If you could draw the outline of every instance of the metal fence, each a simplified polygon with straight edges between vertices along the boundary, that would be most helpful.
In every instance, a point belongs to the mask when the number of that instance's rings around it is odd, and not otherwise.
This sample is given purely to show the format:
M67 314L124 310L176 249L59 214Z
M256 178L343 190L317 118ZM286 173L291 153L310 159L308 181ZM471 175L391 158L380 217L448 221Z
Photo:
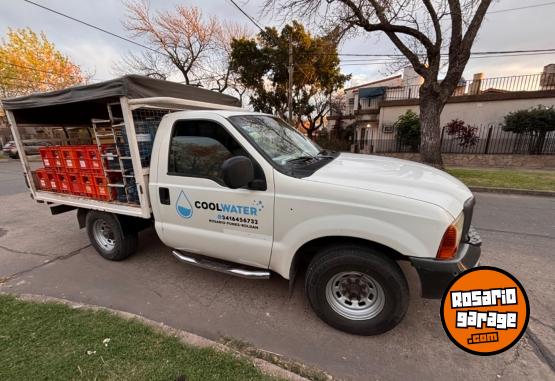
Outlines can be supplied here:
M441 130L441 153L480 154L519 154L542 155L555 155L555 130L544 134L532 133L516 133L505 131L499 126L484 125L476 128L477 141L473 144L467 144L455 135L448 135L446 127ZM410 144L400 144L395 127L388 126L385 134L383 126L379 132L375 133L366 140L355 140L354 145L354 152L379 153L392 153L419 152L418 143Z
M540 74L525 75L517 76L499 77L461 81L452 93L452 97L485 94L494 94L516 92L523 92L540 91L555 90L555 73L542 73ZM418 99L420 96L419 91L420 85L409 86L390 88L386 89L384 101L397 100Z

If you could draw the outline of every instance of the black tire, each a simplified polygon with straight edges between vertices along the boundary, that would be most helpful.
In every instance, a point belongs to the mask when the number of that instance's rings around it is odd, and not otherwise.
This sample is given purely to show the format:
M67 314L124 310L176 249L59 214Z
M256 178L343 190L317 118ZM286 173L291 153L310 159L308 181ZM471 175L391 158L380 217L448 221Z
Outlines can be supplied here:
M397 263L379 251L372 248L355 245L338 245L324 249L315 256L308 267L305 282L305 290L311 305L316 314L325 322L336 329L353 334L369 336L383 333L393 328L400 323L407 311L409 299L409 291L407 281ZM380 295L384 297L381 307L376 307L375 316L358 320L347 317L337 312L327 299L333 299L335 294L339 297L343 293L331 290L328 298L326 291L328 283L337 285L341 283L330 280L351 272L358 273L362 276L366 275L381 287ZM353 279L347 276L347 288ZM364 288L366 293L371 288ZM355 292L361 290L355 287ZM349 299L346 303L350 303Z
M120 261L127 258L135 252L137 246L138 236L136 232L130 232L125 235L119 221L113 214L95 211L90 211L86 217L86 229L91 243L99 254L106 259L113 261ZM97 224L103 224L111 230L109 234L113 243L108 249L97 237L94 230L99 228Z

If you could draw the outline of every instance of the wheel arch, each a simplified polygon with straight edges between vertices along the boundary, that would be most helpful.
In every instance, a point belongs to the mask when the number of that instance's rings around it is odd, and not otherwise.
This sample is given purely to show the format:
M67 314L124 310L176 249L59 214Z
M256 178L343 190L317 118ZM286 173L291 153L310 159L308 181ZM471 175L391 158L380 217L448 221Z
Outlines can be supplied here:
M333 245L348 244L352 244L363 247L373 248L382 252L390 258L397 261L402 260L408 260L408 256L402 254L396 250L381 243L358 237L342 236L323 236L311 240L303 244L295 253L292 258L289 273L290 290L292 290L296 276L300 272L305 271L312 259L322 247Z
M130 235L141 231L149 227L153 224L153 220L112 213L106 212L96 211L99 213L104 213L115 217L123 231L125 235ZM80 208L77 212L77 217L80 230L81 229L85 228L87 216L89 212L94 211L91 209Z

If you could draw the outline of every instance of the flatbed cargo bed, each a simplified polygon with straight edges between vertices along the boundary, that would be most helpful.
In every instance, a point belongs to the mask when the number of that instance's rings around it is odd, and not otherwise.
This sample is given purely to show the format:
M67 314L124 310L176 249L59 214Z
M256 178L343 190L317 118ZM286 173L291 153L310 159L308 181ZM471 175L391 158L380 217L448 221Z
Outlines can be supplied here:
M176 111L200 109L240 109L236 98L203 89L145 77L132 75L105 82L46 93L2 100L2 106L6 111L31 195L35 201L52 205L66 205L72 207L96 210L137 217L150 218L152 213L148 190L150 152L157 127L164 115ZM101 200L92 195L87 195L71 192L62 193L41 187L36 169L32 169L23 145L23 137L36 135L54 144L53 150L74 147L97 146L102 169L98 176L104 178L109 193L108 200ZM66 168L40 168L54 176L73 175L80 172L71 172ZM117 184L108 180L112 175L119 176ZM114 147L112 152L104 153L105 146ZM76 131L77 138L71 136Z

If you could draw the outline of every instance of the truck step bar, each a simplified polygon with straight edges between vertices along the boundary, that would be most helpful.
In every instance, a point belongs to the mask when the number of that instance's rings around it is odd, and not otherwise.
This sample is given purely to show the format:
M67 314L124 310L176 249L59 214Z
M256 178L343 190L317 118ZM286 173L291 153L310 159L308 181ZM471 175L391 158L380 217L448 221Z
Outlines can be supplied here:
M252 279L270 279L270 271L255 268L246 266L238 265L234 263L216 260L206 257L188 253L186 254L178 250L172 250L173 256L181 262L195 266L243 278Z

